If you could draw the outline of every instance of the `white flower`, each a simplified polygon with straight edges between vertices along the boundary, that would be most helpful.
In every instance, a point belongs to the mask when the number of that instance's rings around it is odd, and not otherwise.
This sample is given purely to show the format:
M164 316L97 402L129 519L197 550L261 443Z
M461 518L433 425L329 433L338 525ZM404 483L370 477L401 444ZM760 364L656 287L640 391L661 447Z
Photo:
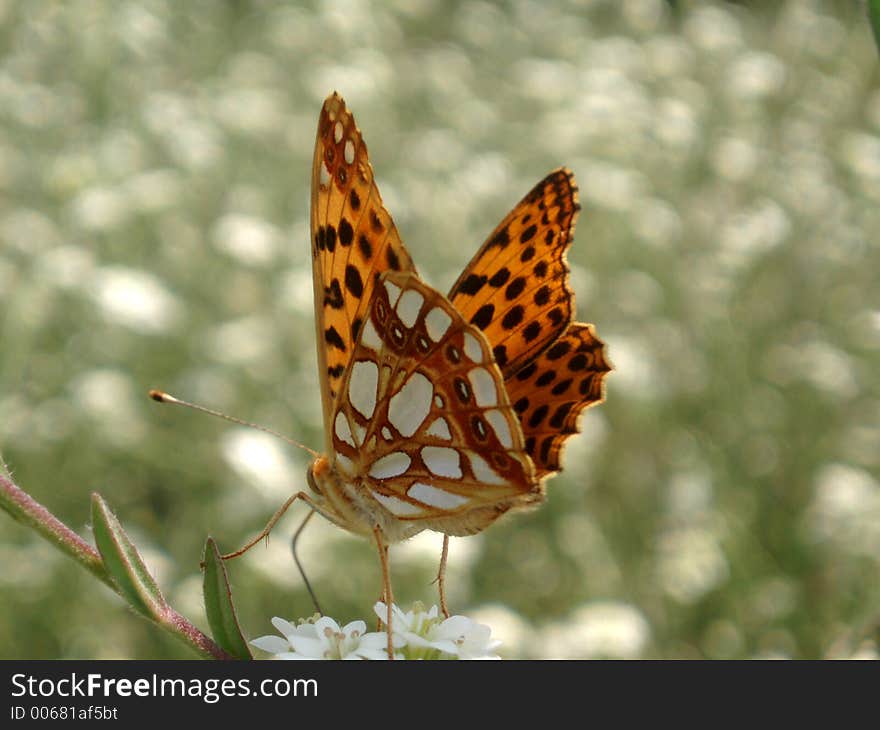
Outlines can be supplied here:
M395 647L400 643L404 649L404 657L412 659L498 659L491 652L500 645L500 641L492 640L490 627L473 621L466 617L457 615L441 620L436 604L426 611L421 604L416 603L411 611L405 612L392 603L392 625ZM386 605L378 601L374 607L375 614L383 621L387 618Z
M501 642L491 639L491 628L462 616L453 616L443 620L436 605L427 610L417 602L408 613L392 603L394 659L499 659L492 652ZM353 621L342 627L331 617L316 617L301 621L297 625L276 616L271 622L283 636L269 635L260 637L249 642L254 646L273 655L273 659L387 659L387 631L366 633L365 621ZM373 607L382 622L387 618L385 603L379 602Z
M275 659L307 660L316 659L387 659L387 632L374 632L366 633L366 625L364 621L353 621L340 628L339 624L331 618L325 616L295 625L279 617L272 618L272 624L284 637L269 635L254 639L250 643L258 648L273 654Z

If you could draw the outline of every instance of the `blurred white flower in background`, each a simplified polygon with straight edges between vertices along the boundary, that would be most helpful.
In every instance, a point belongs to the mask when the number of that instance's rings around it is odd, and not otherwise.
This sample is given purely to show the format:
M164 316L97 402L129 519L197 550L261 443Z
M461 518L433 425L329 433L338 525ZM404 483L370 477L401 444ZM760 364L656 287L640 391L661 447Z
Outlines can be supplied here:
M97 270L91 280L90 290L102 314L110 321L145 334L157 334L166 332L174 327L180 319L182 308L178 300L162 283L158 278L142 271L122 266L106 266Z
M650 638L650 627L644 615L634 606L616 601L596 601L584 604L573 612L567 620L551 623L536 633L534 641L534 653L542 658L566 659L585 658L636 659L642 656Z

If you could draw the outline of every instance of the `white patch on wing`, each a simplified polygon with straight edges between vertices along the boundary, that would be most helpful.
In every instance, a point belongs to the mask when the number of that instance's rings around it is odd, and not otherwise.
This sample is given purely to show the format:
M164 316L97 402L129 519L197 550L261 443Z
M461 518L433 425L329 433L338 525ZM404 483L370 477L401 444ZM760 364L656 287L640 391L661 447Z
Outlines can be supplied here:
M429 337L435 342L439 342L446 333L452 321L451 316L445 311L439 307L435 307L425 316L425 324Z
M382 342L373 324L371 319L368 318L363 327L360 337L361 344L377 352L382 348Z
M464 351L466 356L473 362L481 362L483 358L483 352L479 342L475 336L468 332L464 332Z
M509 449L513 447L513 442L509 424L500 410L495 409L485 411L484 415L494 430L500 442L505 448Z
M477 454L473 452L467 452L467 457L469 458L474 476L480 483L492 485L502 485L508 482L491 468L485 460Z
M326 165L326 162L322 162L320 172L320 184L323 186L327 186L330 181L330 174L329 170Z
M390 281L385 281L384 285L389 298L390 307L394 308L399 297L401 293L401 289Z
M344 157L347 164L351 165L354 160L355 152L354 145L351 139L348 139L344 147Z
M411 461L410 457L404 452L393 452L375 461L372 465L369 472L369 476L378 479L385 479L401 475L409 468Z
M495 384L495 380L490 372L484 368L474 368L468 373L468 377L471 383L477 405L482 406L492 406L497 404L497 392Z
M419 291L412 289L407 289L400 297L396 309L398 316L403 324L408 328L412 328L417 320L419 313L424 302L424 298Z
M452 436L446 419L442 417L438 417L429 427L426 433L427 435L434 436L443 440L451 440Z
M416 500L426 505L440 509L447 510L452 510L468 502L468 498L439 489L427 484L416 482L408 490L407 495Z
M335 421L334 430L337 438L354 448L355 444L350 426L347 418L341 409L337 414Z
M395 516L412 516L424 512L421 508L417 506L393 496L384 495L372 489L371 494L379 503Z
M392 438L392 433L388 427L387 426L383 426L381 430L381 433L384 439L390 441Z
M411 437L419 428L430 411L433 394L433 386L430 380L417 371L407 379L398 393L391 398L388 410L388 419L401 435L407 438Z
M434 474L441 477L452 478L461 478L463 475L461 467L461 455L457 449L446 447L426 446L422 448L420 453L423 461L428 469Z
M378 369L375 363L368 361L358 361L353 364L349 384L349 400L352 406L367 419L371 418L375 410L378 379Z
M334 141L337 145L341 141L343 134L344 129L341 122L336 122L334 129Z

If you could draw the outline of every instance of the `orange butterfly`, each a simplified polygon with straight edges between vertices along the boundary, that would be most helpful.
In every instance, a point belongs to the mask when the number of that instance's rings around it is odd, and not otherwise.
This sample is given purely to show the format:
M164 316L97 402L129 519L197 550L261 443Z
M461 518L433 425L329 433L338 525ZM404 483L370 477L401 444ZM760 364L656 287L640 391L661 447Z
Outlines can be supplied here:
M574 306L566 257L579 207L573 174L565 168L552 171L509 213L476 254L446 297L422 281L380 196L362 136L342 98L334 93L325 101L320 115L312 170L311 231L319 373L325 430L325 455L315 458L306 475L313 494L299 492L290 498L251 545L263 538L291 503L299 498L339 527L375 539L382 565L390 651L392 594L387 559L388 546L428 529L445 534L439 577L441 607L448 616L443 581L449 536L479 533L507 511L538 505L545 497L544 478L559 470L564 441L575 432L581 411L603 400L604 380L611 367L592 325L572 321Z

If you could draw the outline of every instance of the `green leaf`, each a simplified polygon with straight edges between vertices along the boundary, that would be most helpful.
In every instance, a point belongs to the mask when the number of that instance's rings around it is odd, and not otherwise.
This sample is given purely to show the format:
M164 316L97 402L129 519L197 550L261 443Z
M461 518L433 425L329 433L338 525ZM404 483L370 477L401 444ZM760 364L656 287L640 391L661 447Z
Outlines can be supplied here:
M880 0L868 0L867 6L867 10L870 24L872 28L878 51L880 51Z
M118 520L101 496L95 493L92 497L92 521L96 545L101 555L107 572L121 594L133 608L142 614L157 621L162 621L169 608L155 581L147 569L134 545L126 534Z
M239 659L252 659L252 655L242 634L238 622L224 563L213 539L208 537L204 553L204 576L203 591L207 616L214 640L228 653Z

